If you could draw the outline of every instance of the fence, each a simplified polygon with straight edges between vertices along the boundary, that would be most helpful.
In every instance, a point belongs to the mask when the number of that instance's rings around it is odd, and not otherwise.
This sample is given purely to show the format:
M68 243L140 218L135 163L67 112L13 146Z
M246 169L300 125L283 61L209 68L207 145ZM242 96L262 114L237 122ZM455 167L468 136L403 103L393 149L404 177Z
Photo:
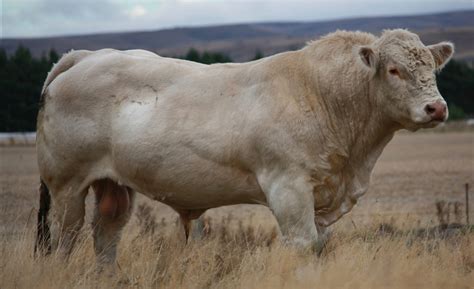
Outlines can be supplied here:
M13 133L0 133L0 146L19 145L34 145L36 140L36 133L34 132L17 132Z

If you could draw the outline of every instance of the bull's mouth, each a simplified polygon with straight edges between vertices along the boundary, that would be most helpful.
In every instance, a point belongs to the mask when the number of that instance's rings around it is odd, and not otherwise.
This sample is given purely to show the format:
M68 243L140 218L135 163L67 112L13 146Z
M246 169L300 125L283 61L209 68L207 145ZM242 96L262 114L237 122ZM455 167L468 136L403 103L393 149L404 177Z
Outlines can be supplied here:
M446 121L433 120L429 120L427 121L411 121L403 123L402 122L402 127L403 127L408 130L413 132L418 130L421 129L427 129L434 128L443 123Z
M444 122L445 121L435 120L432 120L428 121L424 123L422 123L426 126L430 127L434 127Z
M445 122L445 120L433 120L433 119L431 120L417 123L420 129L421 128L425 129L434 128L441 124Z

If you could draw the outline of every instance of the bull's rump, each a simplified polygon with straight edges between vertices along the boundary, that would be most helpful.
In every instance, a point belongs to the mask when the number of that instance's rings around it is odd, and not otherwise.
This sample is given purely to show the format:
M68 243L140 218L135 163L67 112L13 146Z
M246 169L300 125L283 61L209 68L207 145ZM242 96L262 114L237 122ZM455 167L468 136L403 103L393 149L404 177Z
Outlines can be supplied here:
M230 86L224 83L235 78L236 66L207 68L203 65L159 57L146 52L134 53L118 52L109 50L92 53L53 80L46 90L45 100L38 126L38 157L41 174L51 183L52 189L63 186L72 178L82 178L85 185L93 180L107 177L175 207L192 208L203 208L238 203L263 202L265 198L248 166L248 160L239 154L251 148L250 134L254 131L242 117L242 111L249 113L237 96L248 93L245 88L237 89L234 81Z

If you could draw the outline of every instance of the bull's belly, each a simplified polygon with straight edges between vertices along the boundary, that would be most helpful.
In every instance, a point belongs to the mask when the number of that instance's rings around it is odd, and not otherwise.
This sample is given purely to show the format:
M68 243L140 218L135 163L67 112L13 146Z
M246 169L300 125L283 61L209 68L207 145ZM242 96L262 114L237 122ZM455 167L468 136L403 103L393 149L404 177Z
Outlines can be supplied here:
M234 204L266 204L266 198L253 174L239 169L212 163L205 160L201 160L197 157L187 157L188 161L170 156L155 155L145 159L141 158L115 164L115 168L122 183L147 196L178 209L205 209Z

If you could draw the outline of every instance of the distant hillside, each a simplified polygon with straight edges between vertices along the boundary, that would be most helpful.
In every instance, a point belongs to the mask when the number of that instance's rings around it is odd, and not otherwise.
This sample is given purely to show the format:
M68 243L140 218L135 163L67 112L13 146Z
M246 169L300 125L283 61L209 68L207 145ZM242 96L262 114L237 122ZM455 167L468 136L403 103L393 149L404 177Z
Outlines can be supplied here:
M236 61L246 61L253 57L257 50L263 51L264 56L287 50L299 49L307 41L338 29L359 30L377 33L384 29L395 28L407 28L420 34L423 41L428 44L448 39L456 44L456 58L464 60L474 61L474 10L467 11L413 16L359 18L320 22L294 22L245 24L214 26L191 28L178 28L162 30L141 32L113 33L74 36L39 38L9 39L2 39L0 46L6 49L7 53L12 53L20 43L30 49L34 55L38 56L52 48L61 53L73 49L87 49L94 50L106 47L120 49L133 49L140 48L154 51L160 54L169 56L182 55L192 46L200 50L206 50L226 53Z

